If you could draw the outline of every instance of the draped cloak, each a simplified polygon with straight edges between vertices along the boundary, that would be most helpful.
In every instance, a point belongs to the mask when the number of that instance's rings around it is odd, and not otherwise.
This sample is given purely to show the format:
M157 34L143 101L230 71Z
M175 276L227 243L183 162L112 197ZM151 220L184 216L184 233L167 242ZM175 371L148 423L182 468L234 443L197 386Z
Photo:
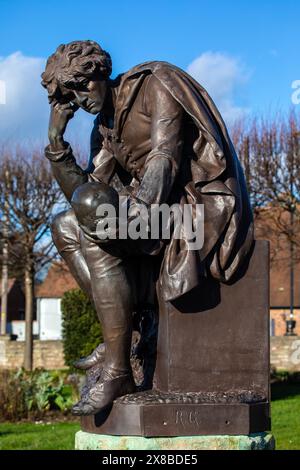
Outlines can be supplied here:
M242 265L251 248L253 240L253 219L242 169L224 122L212 99L201 85L181 69L165 62L148 62L135 67L125 74L122 78L115 108L115 122L114 129L117 139L121 137L123 125L140 88L146 76L153 74L181 106L190 117L195 127L193 134L195 136L192 155L182 155L182 162L175 184L182 187L179 204L204 204L204 245L198 250L188 250L188 240L184 237L180 239L171 238L165 249L158 282L161 294L165 300L173 300L201 285L204 277L211 276L220 282L229 282Z

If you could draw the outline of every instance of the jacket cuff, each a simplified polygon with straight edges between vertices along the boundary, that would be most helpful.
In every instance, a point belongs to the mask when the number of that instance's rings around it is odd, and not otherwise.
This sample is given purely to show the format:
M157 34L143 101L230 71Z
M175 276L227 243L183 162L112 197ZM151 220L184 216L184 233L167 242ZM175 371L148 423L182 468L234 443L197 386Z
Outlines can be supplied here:
M46 146L45 150L45 154L46 158L50 160L51 162L55 162L62 161L68 158L73 156L72 149L69 143L65 141L65 148L59 151L53 151L51 150L51 146L50 144Z

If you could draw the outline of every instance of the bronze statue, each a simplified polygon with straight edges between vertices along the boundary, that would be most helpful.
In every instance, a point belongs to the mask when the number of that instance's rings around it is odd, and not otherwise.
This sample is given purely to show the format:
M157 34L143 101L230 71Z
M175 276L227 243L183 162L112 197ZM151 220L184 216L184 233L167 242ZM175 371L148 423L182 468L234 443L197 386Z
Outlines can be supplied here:
M102 326L105 343L105 357L101 377L82 400L72 409L76 415L94 414L111 404L115 398L135 391L130 362L130 354L132 331L132 312L136 304L154 305L155 301L155 281L163 300L168 301L180 298L202 283L208 277L227 283L236 274L250 250L253 239L253 220L242 170L224 123L215 105L205 90L185 72L170 64L158 61L141 64L114 79L110 79L112 68L111 57L94 41L76 41L60 46L48 60L41 84L47 89L51 110L49 129L50 144L45 149L57 181L73 208L55 217L52 234L57 249L68 265L74 277L93 300ZM128 215L134 220L141 205L147 210L154 204L204 204L204 242L200 250L189 250L186 239L171 236L169 240L115 240L110 243L98 241L94 231L96 206L104 201L117 205L119 194L128 195ZM69 121L79 107L96 116L91 138L91 153L89 167L85 171L77 164L70 145L64 141L64 132ZM78 364L87 369L96 363L104 348L100 347L88 358ZM122 187L119 193L109 188L116 176Z

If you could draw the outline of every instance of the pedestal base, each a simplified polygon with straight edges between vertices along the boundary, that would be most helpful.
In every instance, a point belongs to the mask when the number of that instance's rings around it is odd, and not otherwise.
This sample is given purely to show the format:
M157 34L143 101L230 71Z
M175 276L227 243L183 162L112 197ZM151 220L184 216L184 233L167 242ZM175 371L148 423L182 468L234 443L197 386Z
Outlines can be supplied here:
M95 415L81 417L81 429L92 434L153 437L170 437L204 435L249 435L270 430L269 403L260 400L264 398L257 393L242 391L234 391L219 393L165 393L153 390L123 396L115 400L111 409L107 409Z
M261 433L246 435L225 435L207 436L203 435L195 436L163 437L155 437L149 438L138 436L116 436L95 434L79 431L75 437L75 449L78 450L147 450L151 451L164 450L175 450L179 452L185 450L275 450L275 441L272 433Z

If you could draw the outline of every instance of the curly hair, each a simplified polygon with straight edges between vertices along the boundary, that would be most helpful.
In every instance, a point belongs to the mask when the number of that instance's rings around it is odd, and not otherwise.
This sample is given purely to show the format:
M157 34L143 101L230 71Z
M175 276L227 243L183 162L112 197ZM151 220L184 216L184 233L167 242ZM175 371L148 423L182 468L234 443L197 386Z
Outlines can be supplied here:
M108 79L112 70L112 64L110 55L100 47L99 43L89 40L83 41L74 41L70 43L60 45L52 55L48 58L45 70L41 75L42 79L41 84L47 89L49 101L58 100L67 94L67 90L77 89L85 85L88 80L92 80L97 78ZM63 88L68 89L63 92Z

